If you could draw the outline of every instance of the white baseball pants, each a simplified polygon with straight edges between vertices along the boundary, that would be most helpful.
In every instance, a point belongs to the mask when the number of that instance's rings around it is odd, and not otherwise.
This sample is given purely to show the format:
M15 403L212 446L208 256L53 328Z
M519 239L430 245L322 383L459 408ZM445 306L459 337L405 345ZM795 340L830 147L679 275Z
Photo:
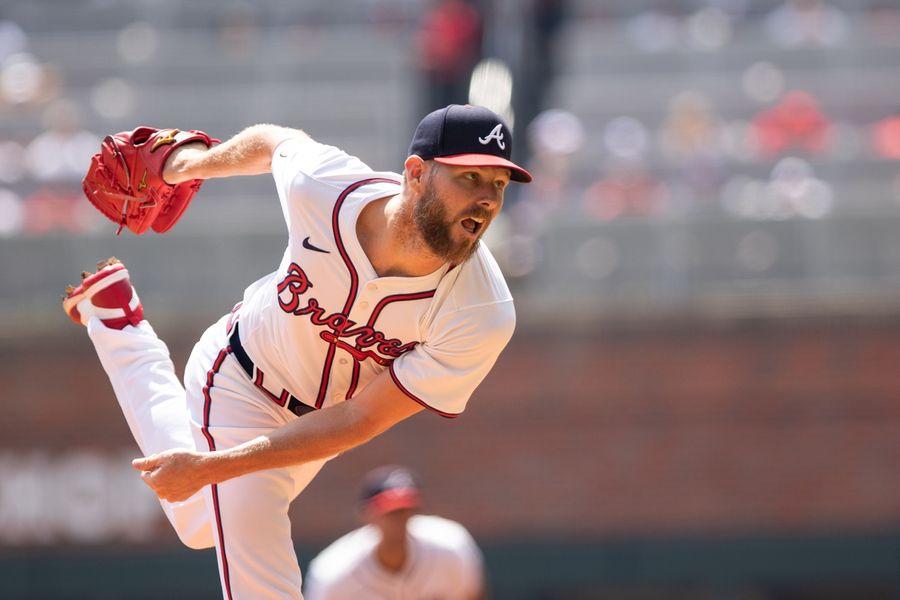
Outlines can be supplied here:
M119 330L106 328L95 316L88 324L88 332L138 446L145 455L177 447L202 451L227 449L264 434L298 417L272 402L256 389L228 348L227 315L210 327L196 344L185 368L184 388L177 379L168 349L147 321ZM272 598L301 599L301 574L293 546L288 510L290 503L316 475L325 460L294 467L256 472L202 489L187 501L178 503L159 502L182 543L194 549L216 546L223 597L228 600Z

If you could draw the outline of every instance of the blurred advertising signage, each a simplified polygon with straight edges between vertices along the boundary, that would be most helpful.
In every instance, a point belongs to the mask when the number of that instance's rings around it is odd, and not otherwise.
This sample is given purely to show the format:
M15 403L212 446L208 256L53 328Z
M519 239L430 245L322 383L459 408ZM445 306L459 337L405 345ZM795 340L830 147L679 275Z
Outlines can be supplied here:
M63 455L40 451L32 452L0 451L0 546L27 546L57 543L91 544L98 543L132 543L148 541L157 536L158 526L164 517L154 494L142 483L130 464L137 450L125 450L114 453L75 448Z

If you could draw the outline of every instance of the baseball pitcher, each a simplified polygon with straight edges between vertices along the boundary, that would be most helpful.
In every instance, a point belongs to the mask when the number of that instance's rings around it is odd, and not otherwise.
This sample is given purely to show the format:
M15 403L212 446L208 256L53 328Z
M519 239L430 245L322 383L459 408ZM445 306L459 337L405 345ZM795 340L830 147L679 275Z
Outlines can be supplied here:
M458 416L513 334L515 315L511 295L494 259L480 239L500 210L508 183L531 181L530 173L510 161L512 135L500 116L483 107L452 105L429 114L417 126L402 173L375 172L357 158L315 141L300 130L256 124L220 144L202 132L141 128L107 137L84 180L85 195L114 222L135 232L163 232L173 227L204 180L271 172L288 230L288 243L278 269L248 286L240 303L205 331L186 363L183 387L177 378L167 348L143 316L143 308L124 265L112 258L68 290L62 306L75 322L85 325L129 426L144 456L132 463L155 493L179 538L191 548L216 547L223 595L227 599L301 598L301 575L292 544L288 507L327 460L374 437L424 408L445 417Z

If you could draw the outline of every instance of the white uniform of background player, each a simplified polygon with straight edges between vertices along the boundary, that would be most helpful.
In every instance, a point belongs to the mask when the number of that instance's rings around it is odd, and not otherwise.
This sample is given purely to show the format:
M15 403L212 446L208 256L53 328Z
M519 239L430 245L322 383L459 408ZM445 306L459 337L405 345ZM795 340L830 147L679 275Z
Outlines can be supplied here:
M401 177L394 173L376 173L355 157L307 139L289 139L276 146L270 165L289 232L289 243L278 269L247 288L242 303L207 330L194 348L185 370L184 389L178 382L166 347L146 321L119 330L103 326L100 308L92 317L86 299L78 306L136 441L145 455L165 454L142 462L143 477L164 498L179 497L163 490L164 476L194 489L212 481L184 502L161 502L181 541L193 548L216 546L224 598L300 598L301 576L292 544L288 507L330 456L292 461L268 452L281 440L291 439L298 457L305 446L344 449L343 437L329 446L318 439L327 408L359 395L384 370L407 398L447 418L459 415L511 336L514 325L513 300L493 257L481 241L469 259L459 264L445 264L421 276L379 276L357 237L358 217L369 203L399 194ZM518 181L530 181L529 174L509 161L509 131L485 108L452 106L428 115L416 131L411 152L444 163L440 149L463 149L461 160L476 165L508 166ZM249 458L273 459L241 472L210 471ZM189 452L166 453L170 448L184 448ZM195 450L213 453L197 459Z
M409 472L399 467L386 467L369 474L361 511L368 524L339 538L312 560L306 573L304 591L306 600L476 600L484 598L483 560L480 550L469 532L460 524L438 516L413 514L420 506L420 493ZM392 561L399 551L401 560Z

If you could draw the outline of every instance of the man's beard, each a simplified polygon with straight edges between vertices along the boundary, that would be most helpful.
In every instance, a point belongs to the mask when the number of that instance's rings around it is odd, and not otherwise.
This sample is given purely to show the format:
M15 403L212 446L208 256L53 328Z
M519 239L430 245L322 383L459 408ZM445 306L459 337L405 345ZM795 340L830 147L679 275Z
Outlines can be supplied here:
M452 228L457 225L462 217L455 219L448 219L445 204L437 194L430 180L425 191L413 209L413 219L423 239L431 251L437 256L453 264L461 264L475 252L480 235L475 239L464 238L455 242L452 233ZM480 207L475 207L465 216L484 218L484 222L481 231L485 230L489 217L489 212Z

